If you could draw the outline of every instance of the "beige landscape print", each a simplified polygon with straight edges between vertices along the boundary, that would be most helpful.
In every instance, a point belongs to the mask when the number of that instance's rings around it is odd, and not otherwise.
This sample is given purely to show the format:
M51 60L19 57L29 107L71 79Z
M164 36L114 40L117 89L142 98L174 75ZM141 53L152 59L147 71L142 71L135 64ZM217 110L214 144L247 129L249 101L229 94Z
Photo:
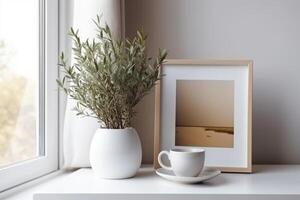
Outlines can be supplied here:
M176 85L176 133L175 144L178 146L189 146L210 147L233 148L234 144L234 81L228 80L177 80Z

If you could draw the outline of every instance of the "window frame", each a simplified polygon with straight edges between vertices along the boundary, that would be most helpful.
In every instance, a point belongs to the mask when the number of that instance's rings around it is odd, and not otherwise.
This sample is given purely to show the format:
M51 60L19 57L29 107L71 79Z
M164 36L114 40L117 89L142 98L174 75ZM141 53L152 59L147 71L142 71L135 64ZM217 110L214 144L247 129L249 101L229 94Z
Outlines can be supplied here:
M57 65L58 61L58 30L59 0L39 0L40 6L40 12L39 17L41 22L39 23L40 39L40 56L39 90L44 94L38 95L45 97L39 103L39 108L42 112L38 117L42 121L38 123L42 126L38 130L38 136L37 141L39 141L39 148L45 151L39 152L45 155L40 155L36 158L6 166L0 169L0 192L4 191L26 182L55 171L59 169L58 160L59 162L58 123L58 89L56 81L58 74L58 69ZM40 134L41 128L44 130L44 134Z

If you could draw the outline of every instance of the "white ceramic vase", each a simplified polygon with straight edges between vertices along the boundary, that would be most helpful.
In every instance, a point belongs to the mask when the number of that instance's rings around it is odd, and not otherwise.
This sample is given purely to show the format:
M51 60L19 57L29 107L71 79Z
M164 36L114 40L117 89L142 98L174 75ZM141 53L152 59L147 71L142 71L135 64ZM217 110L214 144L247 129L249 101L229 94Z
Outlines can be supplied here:
M138 134L134 128L127 128L123 129L97 129L91 143L90 154L90 163L93 170L96 176L107 179L121 179L133 177L135 175L141 164L142 154L141 143Z

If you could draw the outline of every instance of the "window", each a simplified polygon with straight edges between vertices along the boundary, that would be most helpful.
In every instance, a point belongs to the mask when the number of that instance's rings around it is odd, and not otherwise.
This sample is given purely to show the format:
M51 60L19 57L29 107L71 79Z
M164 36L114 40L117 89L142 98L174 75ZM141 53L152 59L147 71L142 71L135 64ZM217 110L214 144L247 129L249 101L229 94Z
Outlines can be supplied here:
M55 81L57 76L58 23L58 0L0 0L0 191L4 190L55 170L58 168L58 155L57 151L58 147L57 139L58 131L57 127L58 115L58 93Z
M37 148L38 140L37 133L44 134L38 131L41 121L38 116L38 112L42 112L38 106L41 100L39 97L39 73L39 12L37 0L25 0L21 1L9 0L0 0L0 79L0 162L1 167L33 158L42 153L42 149ZM19 23L23 21L28 23ZM16 34L20 34L19 38Z

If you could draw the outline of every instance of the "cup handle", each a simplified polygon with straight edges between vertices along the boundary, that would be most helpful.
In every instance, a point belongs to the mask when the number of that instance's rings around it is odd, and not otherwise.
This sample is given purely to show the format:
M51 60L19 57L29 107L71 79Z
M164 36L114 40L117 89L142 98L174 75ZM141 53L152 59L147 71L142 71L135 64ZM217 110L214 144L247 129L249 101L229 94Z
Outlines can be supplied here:
M164 165L162 161L162 157L165 153L170 161L169 155L170 156L169 152L167 151L161 151L158 156L158 161L161 167L168 170L172 170L171 166L166 166L165 163Z

